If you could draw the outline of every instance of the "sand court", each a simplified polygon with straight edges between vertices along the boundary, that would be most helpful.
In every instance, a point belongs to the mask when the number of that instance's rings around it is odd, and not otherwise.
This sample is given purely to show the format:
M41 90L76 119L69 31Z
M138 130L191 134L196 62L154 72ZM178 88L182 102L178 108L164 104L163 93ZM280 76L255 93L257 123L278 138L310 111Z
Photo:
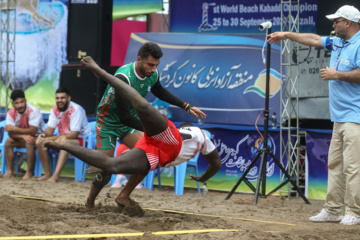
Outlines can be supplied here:
M338 223L313 223L308 220L309 216L316 214L321 208L323 201L310 199L311 204L305 204L301 198L297 199L293 197L289 199L276 196L272 196L267 200L259 198L258 206L251 203L253 195L236 193L230 200L224 200L227 194L210 191L206 198L193 189L185 189L184 195L176 196L173 188L164 186L160 189L155 186L153 192L145 188L135 190L132 197L139 205L122 208L118 207L114 200L120 189L105 187L96 202L96 207L92 209L86 208L84 204L88 191L90 179L84 183L74 182L72 178L61 178L59 183L55 184L36 181L32 179L24 181L19 176L12 179L1 178L0 193L0 240L5 239L208 239L336 239L340 238L349 239L358 239L360 232L359 226L343 226Z

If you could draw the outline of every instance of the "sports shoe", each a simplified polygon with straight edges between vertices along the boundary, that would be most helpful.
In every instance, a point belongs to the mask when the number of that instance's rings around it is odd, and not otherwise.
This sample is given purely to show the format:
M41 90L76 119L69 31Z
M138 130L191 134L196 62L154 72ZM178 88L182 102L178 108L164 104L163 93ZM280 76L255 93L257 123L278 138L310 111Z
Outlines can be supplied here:
M115 180L111 187L112 188L118 188L122 186L120 182L121 181L117 181Z
M122 186L125 186L128 180L127 180L126 176L122 174L118 174L116 177L114 182L112 186L110 187L114 188L118 188Z
M143 188L143 184L140 182L136 187L136 189L140 189Z
M341 221L340 224L347 225L355 225L360 224L360 217L356 217L349 214L346 214Z
M316 215L309 218L310 221L319 222L338 222L342 220L344 216L342 215L338 215L332 214L328 212L324 209L322 209L320 213Z

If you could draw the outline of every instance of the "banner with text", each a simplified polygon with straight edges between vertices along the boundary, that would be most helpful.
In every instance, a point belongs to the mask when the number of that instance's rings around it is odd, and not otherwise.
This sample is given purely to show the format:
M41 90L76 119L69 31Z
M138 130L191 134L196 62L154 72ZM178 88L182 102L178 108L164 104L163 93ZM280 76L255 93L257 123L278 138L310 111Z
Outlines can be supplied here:
M170 32L205 33L205 32L212 33L259 33L259 26L262 22L271 21L273 26L273 31L280 31L281 27L281 10L287 18L291 17L289 13L290 9L294 20L299 10L299 18L300 32L316 32L318 1L314 0L301 1L300 5L291 4L283 4L283 10L280 1L259 0L255 2L246 0L214 0L210 1L198 0L172 0L170 3Z
M266 67L264 65L262 51L266 36L252 35L241 36L229 35L191 34L157 33L140 33L132 34L125 60L125 64L136 60L138 50L143 43L150 41L158 43L164 54L158 67L161 84L175 95L206 112L207 116L204 123L234 124L243 125L254 125L257 118L264 108L265 100ZM270 114L275 112L279 117L281 78L279 71L280 67L280 49L278 45L272 45L270 77L270 101L269 106ZM174 121L180 121L197 122L197 119L183 110L176 107L170 107ZM149 94L148 100L151 102L156 98ZM264 125L262 119L257 125Z
M308 198L321 199L325 199L327 192L328 165L327 167L328 160L328 152L330 144L331 138L331 130L320 130L316 131L306 131L306 184L307 182L306 191L306 195Z
M258 154L258 150L263 148L263 140L256 130L234 130L218 129L208 129L212 135L211 139L218 151L222 162L222 167L216 175L207 181L208 188L212 190L229 191L232 189L254 159ZM280 185L280 169L270 155L267 155L266 184L266 192L268 193ZM280 131L269 131L268 147L273 152L277 159L280 159ZM259 173L261 156L256 162L245 178L256 188L256 184ZM172 185L174 177L174 169L170 168L161 168L162 174L161 180L163 185ZM198 160L199 174L201 175L207 170L208 163L201 153ZM236 191L239 192L253 192L243 180ZM185 182L185 187L196 188L196 182L190 180L187 176ZM194 168L188 167L186 175L195 174ZM153 182L157 185L157 179ZM286 139L286 134L283 135Z

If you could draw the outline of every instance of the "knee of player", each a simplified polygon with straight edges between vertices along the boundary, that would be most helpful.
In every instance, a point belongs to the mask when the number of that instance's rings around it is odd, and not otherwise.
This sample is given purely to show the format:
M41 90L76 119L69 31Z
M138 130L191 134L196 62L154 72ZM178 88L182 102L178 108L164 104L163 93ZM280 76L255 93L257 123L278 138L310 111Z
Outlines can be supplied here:
M100 190L111 180L111 176L113 176L109 173L97 173L95 177L93 179L92 183L94 187Z
M15 143L14 139L10 138L8 138L7 140L6 138L5 145L6 149L8 147L13 147L14 142Z
M42 149L43 147L41 143L35 143L35 147L38 149Z
M136 107L136 111L139 112L146 112L151 111L149 110L153 107L145 100L143 100L139 102Z

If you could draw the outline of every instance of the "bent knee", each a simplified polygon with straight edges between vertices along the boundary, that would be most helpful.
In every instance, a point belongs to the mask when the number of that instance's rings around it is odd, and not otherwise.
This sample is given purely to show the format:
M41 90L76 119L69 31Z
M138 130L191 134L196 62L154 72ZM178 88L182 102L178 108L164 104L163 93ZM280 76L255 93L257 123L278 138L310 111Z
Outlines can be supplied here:
M136 109L136 111L139 112L146 112L151 111L152 107L147 101L141 101L137 104Z
M13 145L14 145L16 141L14 139L10 138L6 139L5 143L5 147L13 147Z
M111 180L112 174L108 173L97 173L95 177L93 179L92 183L94 187L100 190Z

